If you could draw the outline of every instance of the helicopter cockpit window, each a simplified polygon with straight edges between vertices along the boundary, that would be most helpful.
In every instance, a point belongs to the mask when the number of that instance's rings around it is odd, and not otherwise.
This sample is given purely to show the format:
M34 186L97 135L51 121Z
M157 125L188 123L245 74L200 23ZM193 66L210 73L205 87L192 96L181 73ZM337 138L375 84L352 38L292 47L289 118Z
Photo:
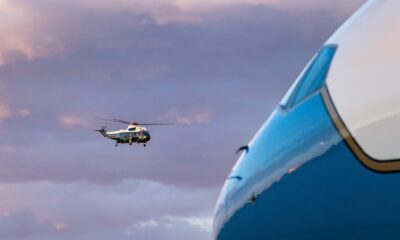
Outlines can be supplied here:
M130 131L135 131L137 129L134 127L132 128L127 129Z
M299 78L293 85L287 94L282 101L280 105L283 109L289 109L308 97L322 89L325 83L326 78L332 61L334 56L337 49L337 45L331 45L333 44L324 46L311 62L307 68Z

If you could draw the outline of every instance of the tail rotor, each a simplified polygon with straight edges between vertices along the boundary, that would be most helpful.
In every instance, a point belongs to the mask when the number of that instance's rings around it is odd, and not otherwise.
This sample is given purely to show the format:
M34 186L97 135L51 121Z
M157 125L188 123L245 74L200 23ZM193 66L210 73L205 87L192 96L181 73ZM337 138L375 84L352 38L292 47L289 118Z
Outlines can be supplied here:
M99 132L104 136L108 135L106 133L106 126L104 125L102 125L100 129L94 130L95 131Z

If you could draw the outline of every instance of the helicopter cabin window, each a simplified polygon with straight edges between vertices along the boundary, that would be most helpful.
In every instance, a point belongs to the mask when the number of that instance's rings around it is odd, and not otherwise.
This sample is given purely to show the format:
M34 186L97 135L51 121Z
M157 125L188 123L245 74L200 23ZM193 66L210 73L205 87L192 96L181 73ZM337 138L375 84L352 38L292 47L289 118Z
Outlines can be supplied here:
M130 131L135 131L137 129L134 127L132 128L127 129Z

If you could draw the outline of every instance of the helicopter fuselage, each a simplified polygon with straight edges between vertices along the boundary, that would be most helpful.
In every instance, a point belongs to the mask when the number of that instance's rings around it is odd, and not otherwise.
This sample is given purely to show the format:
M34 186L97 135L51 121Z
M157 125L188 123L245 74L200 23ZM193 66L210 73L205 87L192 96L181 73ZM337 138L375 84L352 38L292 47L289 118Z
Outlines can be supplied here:
M116 147L117 145L118 144L123 144L127 143L131 145L133 144L131 143L143 143L144 146L150 139L150 134L147 130L146 128L140 126L130 125L127 129L123 129L115 131L106 131L104 127L102 129L98 131L105 137L116 141Z

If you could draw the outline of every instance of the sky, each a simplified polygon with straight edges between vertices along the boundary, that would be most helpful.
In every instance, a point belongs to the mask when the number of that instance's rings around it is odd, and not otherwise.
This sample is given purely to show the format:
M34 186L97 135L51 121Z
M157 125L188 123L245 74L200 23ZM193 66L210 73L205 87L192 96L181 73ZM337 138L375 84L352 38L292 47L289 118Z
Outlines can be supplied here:
M0 239L21 240L59 240L126 239L145 240L150 239L173 240L179 239L210 240L213 209L223 182L236 160L235 152L238 147L248 142L278 103L290 85L311 57L337 28L364 0L331 1L327 0L121 0L0 0ZM114 148L114 143L93 131L105 123L93 117L117 118L141 122L177 122L172 126L159 126L149 127L152 138L147 147L123 145ZM120 129L126 126L108 122L108 129Z

